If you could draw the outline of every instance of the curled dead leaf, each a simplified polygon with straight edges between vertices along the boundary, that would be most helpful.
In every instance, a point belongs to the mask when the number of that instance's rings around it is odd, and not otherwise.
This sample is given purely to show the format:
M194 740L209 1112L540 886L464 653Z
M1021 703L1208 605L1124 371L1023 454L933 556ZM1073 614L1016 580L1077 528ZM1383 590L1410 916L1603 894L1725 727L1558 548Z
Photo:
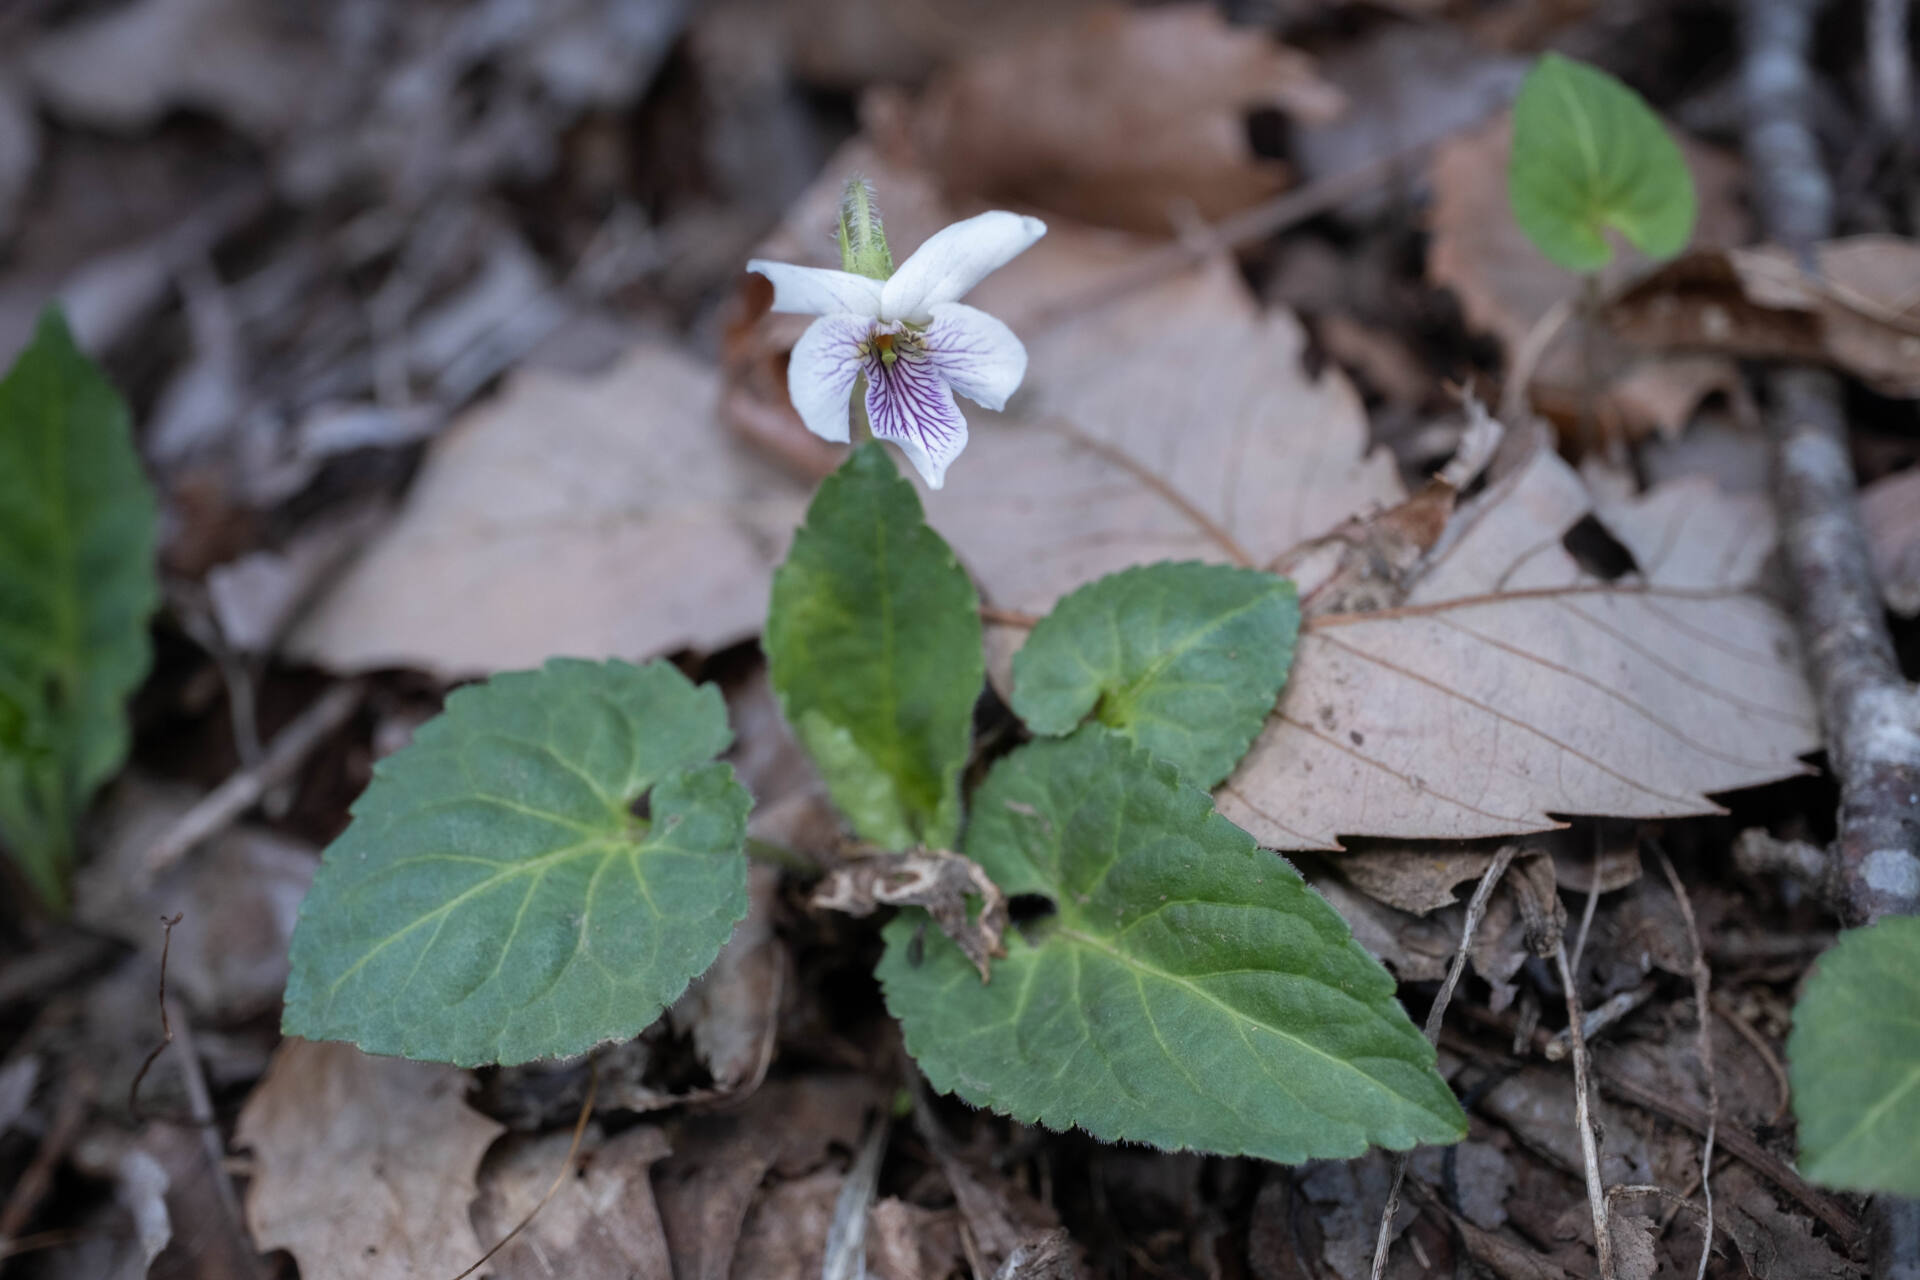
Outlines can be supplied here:
M1809 265L1781 246L1699 249L1632 285L1606 307L1609 325L1642 349L1707 351L1747 358L1784 359L1828 363L1854 375L1885 396L1920 398L1920 242L1888 235L1862 235L1815 245Z
M883 906L916 906L926 909L944 934L958 945L979 972L983 983L990 980L990 958L1006 954L1002 939L1010 918L1005 896L978 864L960 854L942 850L924 850L915 852L874 854L833 869L813 894L812 906L863 918ZM978 897L982 904L977 917L970 911L969 898Z

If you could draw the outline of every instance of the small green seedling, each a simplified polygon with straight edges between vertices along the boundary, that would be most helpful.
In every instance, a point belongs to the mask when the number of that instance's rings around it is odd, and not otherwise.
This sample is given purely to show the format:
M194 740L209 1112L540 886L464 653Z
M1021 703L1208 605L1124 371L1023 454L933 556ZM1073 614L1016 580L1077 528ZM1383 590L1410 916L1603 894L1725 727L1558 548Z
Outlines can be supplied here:
M49 310L0 386L0 840L46 907L63 910L79 821L95 791L118 770L130 747L126 701L145 676L151 659L147 623L160 598L155 565L156 503L135 450L126 406L93 363L79 350L58 311Z
M763 640L773 690L851 830L880 851L962 850L1004 894L1046 898L1053 909L1012 929L988 975L917 906L888 924L877 976L908 1047L935 1086L1018 1118L1106 1138L1293 1162L1460 1139L1466 1122L1429 1044L1396 1000L1394 980L1293 868L1215 811L1210 791L1247 753L1287 677L1300 619L1293 584L1268 573L1191 563L1134 568L1081 587L1037 625L1015 665L1012 707L1037 738L999 757L969 797L974 710L984 684L983 629L976 589L880 442L893 441L935 489L966 440L951 392L1000 404L1025 372L1025 349L1002 323L952 300L1045 231L1034 219L992 212L945 229L894 272L863 184L842 216L843 273L762 262L780 305L820 316L795 350L790 388L804 422L833 439L848 438L847 402L864 376L875 435L822 483L775 579ZM290 1035L349 1040L373 1052L473 1065L572 1055L640 1033L712 962L746 908L746 793L717 758L731 739L721 697L667 665L559 660L457 692L411 745L378 766L345 834L328 849L296 928L283 1026Z
M1670 258L1685 249L1697 214L1692 178L1678 147L1659 118L1638 94L1604 71L1550 52L1539 60L1524 81L1513 110L1513 139L1508 173L1510 206L1520 227L1543 254L1568 270L1592 274L1611 263L1614 251L1607 232L1614 231L1652 259Z
M1792 1091L1799 1132L1801 1172L1811 1181L1846 1190L1920 1197L1920 917L1888 917L1866 928L1843 931L1834 947L1822 956L1795 1009L1793 1029L1787 1044Z

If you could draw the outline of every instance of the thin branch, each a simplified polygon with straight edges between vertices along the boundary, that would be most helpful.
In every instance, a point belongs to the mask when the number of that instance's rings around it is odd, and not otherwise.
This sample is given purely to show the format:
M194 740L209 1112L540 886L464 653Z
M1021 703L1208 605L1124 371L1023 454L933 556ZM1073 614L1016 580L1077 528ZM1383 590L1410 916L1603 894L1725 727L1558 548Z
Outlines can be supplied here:
M1692 954L1691 975L1693 980L1698 1024L1698 1054L1705 1079L1707 1096L1707 1127L1701 1155L1701 1186L1705 1207L1705 1232L1695 1280L1703 1280L1711 1252L1714 1215L1711 1175L1719 1109L1719 1097L1712 1045L1711 978L1690 898L1663 846L1656 841L1651 846L1680 905Z
M1570 968L1563 940L1555 948L1554 957L1567 1005L1576 1094L1576 1122L1581 1143L1590 1213L1594 1230L1597 1269L1600 1280L1616 1280L1605 1188L1598 1157L1597 1143L1592 1125L1588 1054L1582 1029L1583 1017L1580 998Z
M357 711L365 691L356 683L335 685L278 734L256 765L239 770L185 813L150 846L141 864L141 874L150 879L174 864L199 844L219 833L260 800L266 792L292 774L315 748Z
M1519 846L1510 844L1500 848L1484 873L1467 907L1460 940L1447 974L1426 1018L1425 1034L1430 1043L1437 1044L1445 1013L1464 970L1473 939L1484 916L1491 894L1519 850ZM1391 1224L1398 1211L1400 1194L1410 1154L1403 1152L1394 1158L1391 1183L1378 1230L1370 1280L1382 1280L1391 1241Z
M1838 833L1831 850L1842 915L1852 924L1920 910L1920 825L1909 820L1920 791L1920 694L1900 675L1861 525L1839 381L1824 369L1778 368L1767 375L1782 547L1793 581L1797 620L1841 798ZM1743 77L1747 117L1746 148L1753 177L1753 197L1766 232L1804 257L1832 232L1832 190L1810 122L1814 82L1808 56L1820 0L1746 0L1743 9Z
M163 1035L162 1040L147 1054L129 1083L127 1104L130 1117L135 1125L143 1124L145 1120L139 1100L139 1088L155 1062L175 1038L170 1018L166 989L166 981L172 931L184 917L184 913L177 913L171 917L163 918L163 944L159 964L158 999Z

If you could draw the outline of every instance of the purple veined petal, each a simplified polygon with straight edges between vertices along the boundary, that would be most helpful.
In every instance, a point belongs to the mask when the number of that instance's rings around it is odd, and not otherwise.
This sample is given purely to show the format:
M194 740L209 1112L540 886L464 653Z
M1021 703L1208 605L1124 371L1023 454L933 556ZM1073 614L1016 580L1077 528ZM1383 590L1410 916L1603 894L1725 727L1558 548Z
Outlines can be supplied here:
M889 368L876 356L864 363L868 382L866 401L872 433L876 438L888 440L899 446L932 489L941 489L947 468L964 449L968 436L967 424L954 401L951 390L932 362L923 356L902 354Z
M932 309L933 319L923 338L928 358L952 389L991 410L1000 411L1023 379L1029 358L1022 342L1005 323L984 312L960 303L942 303Z
M927 239L884 284L879 315L886 320L926 323L934 306L956 301L988 275L1020 254L1045 234L1046 226L1041 220L1004 211L992 211L952 224Z
M826 315L838 313L848 313L871 319L878 316L883 282L847 272L755 259L747 263L747 271L764 275L773 285L776 294L771 310L782 313Z
M788 390L794 407L809 431L831 442L845 443L849 441L850 398L854 383L862 369L863 358L858 348L871 329L872 321L851 315L822 315L809 326L791 351L788 367Z

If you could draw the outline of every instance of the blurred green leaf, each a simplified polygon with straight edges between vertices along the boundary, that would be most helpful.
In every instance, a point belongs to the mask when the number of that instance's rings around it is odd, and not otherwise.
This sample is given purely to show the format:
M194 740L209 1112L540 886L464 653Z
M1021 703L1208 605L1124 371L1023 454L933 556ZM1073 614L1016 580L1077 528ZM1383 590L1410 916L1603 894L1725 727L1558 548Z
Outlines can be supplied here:
M1822 955L1796 1006L1787 1048L1794 1105L1798 1122L1802 1173L1810 1180L1840 1189L1920 1197L1920 917L1887 917L1866 928L1842 931L1834 947Z
M0 837L47 905L63 908L76 825L97 788L119 770L130 746L126 702L150 669L148 621L160 598L155 565L156 502L134 445L126 406L95 365L77 348L60 314L50 309L0 386Z
M1601 70L1550 52L1537 62L1523 83L1513 110L1513 141L1509 169L1509 200L1518 224L1544 255L1571 271L1590 272L1605 266L1614 254L1605 234L1610 227L1651 258L1670 258L1686 247L1697 215L1692 178L1679 149L1660 119L1633 90Z

